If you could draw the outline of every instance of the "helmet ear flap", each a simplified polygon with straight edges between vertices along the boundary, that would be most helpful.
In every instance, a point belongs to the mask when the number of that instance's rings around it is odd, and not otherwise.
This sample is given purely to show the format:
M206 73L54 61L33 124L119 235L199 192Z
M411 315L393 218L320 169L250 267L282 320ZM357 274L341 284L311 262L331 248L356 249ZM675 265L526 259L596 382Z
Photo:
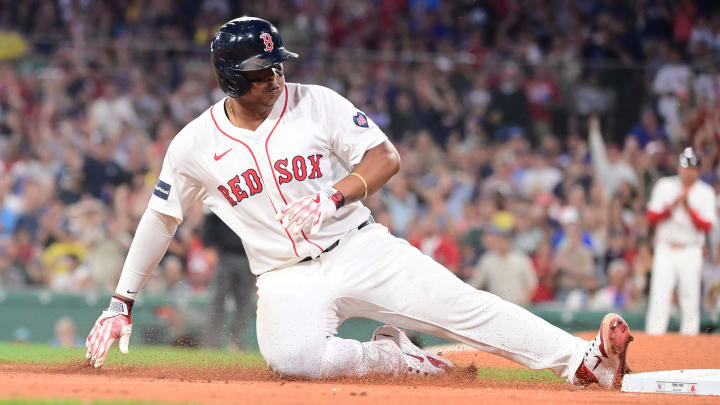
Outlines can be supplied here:
M213 72L220 88L229 96L233 98L241 97L249 91L251 84L241 72L225 67L221 63L217 63L213 54L212 60Z
M236 89L237 95L231 97L239 97L245 94L249 91L251 84L240 71L235 77L235 79L232 84L232 87Z

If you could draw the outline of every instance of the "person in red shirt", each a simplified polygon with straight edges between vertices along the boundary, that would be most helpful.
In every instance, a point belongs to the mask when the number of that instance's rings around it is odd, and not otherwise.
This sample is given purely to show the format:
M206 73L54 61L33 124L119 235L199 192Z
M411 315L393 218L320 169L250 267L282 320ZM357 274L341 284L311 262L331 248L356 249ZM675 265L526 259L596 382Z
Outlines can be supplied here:
M410 243L424 253L456 274L459 272L461 265L461 259L460 250L458 244L444 232L441 231L436 218L431 215L421 220L414 236L409 239Z

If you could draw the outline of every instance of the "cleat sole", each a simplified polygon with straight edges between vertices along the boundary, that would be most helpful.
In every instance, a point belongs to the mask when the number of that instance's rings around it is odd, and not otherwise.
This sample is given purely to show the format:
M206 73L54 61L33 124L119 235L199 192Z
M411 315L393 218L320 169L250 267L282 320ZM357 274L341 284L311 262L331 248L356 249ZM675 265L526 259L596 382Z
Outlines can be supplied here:
M627 363L627 349L630 342L634 340L630 333L627 323L617 314L612 313L605 316L601 325L601 333L608 339L603 339L604 347L606 353L618 356L618 368L613 379L613 387L620 388L622 381L624 375L631 371Z

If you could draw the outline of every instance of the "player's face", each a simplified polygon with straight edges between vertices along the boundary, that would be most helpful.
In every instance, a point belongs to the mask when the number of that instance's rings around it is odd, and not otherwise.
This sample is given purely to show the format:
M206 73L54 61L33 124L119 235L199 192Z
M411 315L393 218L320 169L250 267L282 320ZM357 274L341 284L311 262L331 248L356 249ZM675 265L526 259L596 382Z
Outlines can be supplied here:
M681 181L684 185L689 186L695 183L699 176L699 170L696 168L691 166L687 167L678 166L678 173L680 177Z
M241 97L245 102L256 103L264 106L271 107L277 100L280 96L285 85L283 67L281 63L261 70L244 72L245 77L252 83L250 89L246 94Z

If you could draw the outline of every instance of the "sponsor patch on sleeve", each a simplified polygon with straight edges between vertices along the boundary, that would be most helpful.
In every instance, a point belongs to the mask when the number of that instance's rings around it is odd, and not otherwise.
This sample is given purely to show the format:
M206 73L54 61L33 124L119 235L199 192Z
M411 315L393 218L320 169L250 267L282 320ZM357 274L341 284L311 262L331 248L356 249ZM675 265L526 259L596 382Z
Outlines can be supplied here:
M357 112L357 113L354 117L353 115L353 120L356 125L360 127L367 128L369 127L367 117L361 112Z
M166 183L161 180L158 180L158 182L155 187L153 192L153 196L154 195L164 200L168 200L168 197L170 193L171 185Z

